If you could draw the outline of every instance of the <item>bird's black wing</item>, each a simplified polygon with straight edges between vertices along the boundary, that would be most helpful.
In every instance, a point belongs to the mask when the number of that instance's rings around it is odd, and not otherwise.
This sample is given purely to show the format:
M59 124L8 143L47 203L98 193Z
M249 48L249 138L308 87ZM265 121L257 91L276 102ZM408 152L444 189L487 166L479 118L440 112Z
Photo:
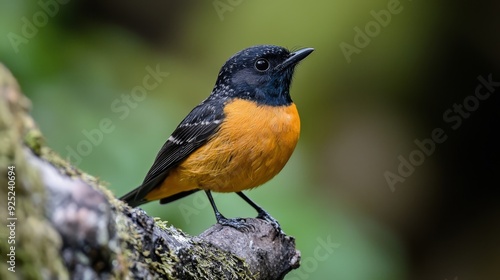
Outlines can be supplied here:
M184 120L179 125L165 143L159 152L153 164L147 174L142 185L125 195L120 199L134 207L147 202L144 198L154 188L160 186L168 175L170 170L179 164L198 148L207 142L218 130L224 118L223 103L221 100L215 100L207 99L192 110ZM161 201L165 203L175 200L167 198ZM183 195L179 194L176 198L179 198L193 192L190 192Z

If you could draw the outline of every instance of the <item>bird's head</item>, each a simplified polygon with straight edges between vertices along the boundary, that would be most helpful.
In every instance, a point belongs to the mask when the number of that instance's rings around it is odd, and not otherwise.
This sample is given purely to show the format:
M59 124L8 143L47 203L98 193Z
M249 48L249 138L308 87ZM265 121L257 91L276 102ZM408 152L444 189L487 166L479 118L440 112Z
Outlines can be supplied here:
M220 70L216 84L212 92L212 97L239 98L254 101L261 104L277 106L288 105L292 102L289 92L289 90L295 66L303 59L309 55L314 49L310 48L306 48L291 52L283 47L268 45L258 45L242 50L231 57Z

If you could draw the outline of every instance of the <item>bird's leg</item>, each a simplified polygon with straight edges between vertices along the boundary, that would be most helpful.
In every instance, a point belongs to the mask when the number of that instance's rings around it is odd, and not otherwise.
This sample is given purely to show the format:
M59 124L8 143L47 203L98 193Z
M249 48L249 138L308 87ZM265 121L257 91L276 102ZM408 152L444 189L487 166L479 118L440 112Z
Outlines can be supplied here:
M219 211L216 206L213 198L210 191L206 190L205 192L207 196L214 211L217 222L218 223L224 226L229 226L241 231L247 231L254 228L252 227L254 226L245 223L245 222L242 218L229 219L223 216Z
M216 206L213 198L210 191L208 190L205 191L205 192L207 196L214 211L217 222L219 222L221 220L227 220L219 211Z
M244 200L257 211L258 215L257 214L257 218L262 219L269 222L278 232L283 233L283 232L280 225L278 221L274 218L266 211L261 207L254 202L243 193L241 192L235 192Z

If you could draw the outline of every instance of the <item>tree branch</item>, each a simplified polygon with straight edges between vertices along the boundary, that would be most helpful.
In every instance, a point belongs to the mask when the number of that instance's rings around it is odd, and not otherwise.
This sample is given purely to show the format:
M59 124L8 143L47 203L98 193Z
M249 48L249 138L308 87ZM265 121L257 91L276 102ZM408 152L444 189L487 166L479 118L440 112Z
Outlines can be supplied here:
M98 279L158 279L281 279L291 270L299 266L300 252L296 250L294 238L277 232L273 226L260 219L246 219L247 223L253 225L255 230L244 232L216 224L198 236L190 236L160 220L149 217L143 210L131 208L116 199L98 179L73 167L44 144L42 135L29 114L30 102L20 91L16 81L5 67L0 64L0 143L1 197L13 197L15 204L12 210L3 205L0 211L0 219L12 224L6 233L2 228L0 247L1 251L11 253L2 255L0 279L9 279L14 272L17 278ZM11 180L16 182L12 190L6 188ZM6 175L10 169L16 178L10 178Z

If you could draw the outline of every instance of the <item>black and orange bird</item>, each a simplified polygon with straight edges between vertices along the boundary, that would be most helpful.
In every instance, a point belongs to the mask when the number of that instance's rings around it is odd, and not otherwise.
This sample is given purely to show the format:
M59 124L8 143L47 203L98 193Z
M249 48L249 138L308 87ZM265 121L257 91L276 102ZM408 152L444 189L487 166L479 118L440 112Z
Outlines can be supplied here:
M315 49L307 48L292 52L282 47L269 45L259 45L242 50L231 57L220 70L216 83L210 95L190 112L173 132L159 152L153 164L141 185L125 195L121 199L133 207L158 199L162 205L204 189L214 211L218 223L238 228L244 227L242 219L227 219L218 210L210 192L235 192L258 212L258 217L269 221L279 228L279 223L263 209L247 197L242 191L260 186L280 172L292 154L298 141L300 132L300 121L297 109L290 96L289 90L295 67L299 62L310 54Z

